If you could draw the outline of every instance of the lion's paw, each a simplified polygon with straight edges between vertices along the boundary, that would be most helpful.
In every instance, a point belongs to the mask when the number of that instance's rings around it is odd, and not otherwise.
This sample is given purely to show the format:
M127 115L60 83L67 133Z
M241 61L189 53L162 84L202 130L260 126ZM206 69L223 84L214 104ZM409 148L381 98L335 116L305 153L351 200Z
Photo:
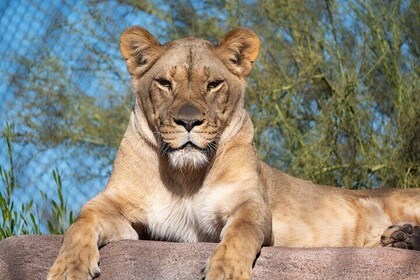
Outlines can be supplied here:
M409 223L398 225L393 225L386 229L381 238L381 245L387 247L392 247L405 249L420 250L420 226L415 226Z
M207 269L205 280L217 280L221 279L225 280L232 279L249 280L252 276L252 268L242 267L239 263L232 261L225 261L223 262L210 264Z
M95 249L84 247L83 249L75 250L68 252L60 253L53 265L50 269L47 276L47 280L62 280L67 279L82 280L89 280L98 277L100 274L100 269L98 265L99 259L99 252L97 248Z
M247 280L252 279L252 263L249 263L237 256L228 253L225 246L220 246L220 243L213 255L209 260L206 267L205 272L206 273L205 278L207 280L217 280L221 279L226 280L230 279Z

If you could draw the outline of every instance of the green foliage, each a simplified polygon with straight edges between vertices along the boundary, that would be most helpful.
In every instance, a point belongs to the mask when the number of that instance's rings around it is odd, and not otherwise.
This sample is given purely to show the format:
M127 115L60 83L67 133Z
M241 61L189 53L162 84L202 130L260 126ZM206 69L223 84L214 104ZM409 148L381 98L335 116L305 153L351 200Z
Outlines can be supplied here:
M52 219L47 221L49 233L60 234L64 234L65 230L67 229L68 225L72 224L74 220L73 212L68 210L67 203L63 196L62 189L62 184L61 177L57 170L53 170L52 174L55 182L57 186L57 192L59 200L58 202L52 199L49 200L51 204L52 208ZM44 192L42 195L44 201L49 201L47 196Z
M42 222L45 215L41 214L40 208L34 208L34 199L27 203L22 203L18 206L16 201L15 192L18 187L14 169L12 146L14 126L6 123L6 127L2 134L6 140L7 146L7 150L9 161L9 169L7 170L0 165L0 175L2 182L0 192L0 208L2 215L0 221L0 240L13 235L24 234L39 234L44 232L40 229L44 226ZM37 202L38 206L43 203L47 204L45 209L52 208L52 216L46 219L48 227L48 233L55 234L63 234L65 230L74 220L73 213L68 211L67 205L67 201L63 198L61 176L57 170L53 170L53 177L57 187L57 193L59 198L58 202L53 199L49 199L45 193L42 193L42 202Z
M33 202L30 202L26 204L16 205L13 196L16 186L16 179L14 175L12 147L13 125L9 125L7 124L3 134L6 140L10 166L9 170L6 170L0 166L0 174L2 183L6 188L1 188L0 197L0 207L2 215L0 231L0 240L9 236L17 234L22 234L39 233L39 229L38 224L32 212Z
M417 106L420 102L418 57L410 42L414 35L409 33L408 19L416 15L411 12L415 1L366 1L262 1L253 9L244 5L243 10L247 11L247 23L257 31L263 41L263 49L257 69L251 78L253 86L249 89L248 106L255 109L253 116L256 125L258 146L266 160L300 177L308 178L320 183L347 187L356 189L382 186L405 187L420 187L420 159L418 155L420 144L418 136L420 111Z

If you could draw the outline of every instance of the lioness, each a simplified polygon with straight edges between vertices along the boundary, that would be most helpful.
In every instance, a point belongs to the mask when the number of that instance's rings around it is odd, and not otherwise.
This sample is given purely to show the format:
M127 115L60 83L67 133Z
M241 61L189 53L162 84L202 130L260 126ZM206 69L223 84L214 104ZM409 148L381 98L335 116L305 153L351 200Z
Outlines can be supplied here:
M139 27L130 27L122 34L120 48L131 76L136 99L127 130L119 147L111 177L104 191L88 202L82 209L76 221L68 229L58 256L48 274L48 279L84 279L96 277L100 272L98 265L99 255L98 247L117 240L149 237L153 239L189 242L205 241L220 242L207 262L206 279L251 279L252 265L261 247L271 245L300 247L331 246L390 246L420 250L420 206L420 189L397 190L353 191L318 185L290 176L259 161L253 145L253 127L250 117L244 109L244 98L246 79L259 52L260 44L258 37L250 29L238 28L230 32L216 45L202 39L188 37L162 45L147 31Z

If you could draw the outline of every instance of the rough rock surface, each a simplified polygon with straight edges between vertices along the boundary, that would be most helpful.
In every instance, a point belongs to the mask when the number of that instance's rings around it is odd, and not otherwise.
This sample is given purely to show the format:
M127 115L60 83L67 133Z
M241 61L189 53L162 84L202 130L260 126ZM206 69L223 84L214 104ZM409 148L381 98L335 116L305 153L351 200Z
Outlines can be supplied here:
M255 264L254 271L254 279L382 279L420 279L420 252L389 248L364 249L360 248L331 248L301 249L274 247L263 248ZM121 241L109 244L100 250L101 258L100 266L102 273L99 279L202 279L202 270L215 245L210 243L177 243L150 241ZM6 239L0 242L0 279L45 279L46 274L60 247L62 236L17 236Z

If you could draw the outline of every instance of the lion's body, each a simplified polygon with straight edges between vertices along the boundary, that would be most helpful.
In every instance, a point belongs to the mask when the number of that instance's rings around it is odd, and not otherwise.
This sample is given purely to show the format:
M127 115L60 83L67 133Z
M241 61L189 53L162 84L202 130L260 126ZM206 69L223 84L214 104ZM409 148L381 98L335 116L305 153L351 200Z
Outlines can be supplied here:
M420 195L419 190L413 189L398 190L394 189L384 189L357 191L345 190L329 186L322 186L293 177L263 164L262 178L264 178L268 189L273 218L273 233L276 245L298 247L372 247L381 246L380 239L386 228L392 225L402 222L420 223Z
M128 126L115 159L113 172L105 190L90 201L83 207L76 222L67 231L58 257L49 273L49 279L84 279L98 275L99 247L115 240L147 238L188 242L208 241L220 242L208 263L206 273L208 279L234 278L249 279L252 273L252 264L262 245L273 245L301 247L338 246L379 246L385 229L398 222L420 223L420 190L387 190L355 192L326 186L318 186L308 181L298 179L270 167L259 160L253 146L253 128L251 120L242 105L246 84L245 80L258 53L260 41L251 30L238 29L228 34L216 46L204 40L188 38L161 45L146 30L136 27L127 30L121 37L121 50L133 79L136 101ZM394 229L385 238L392 238L383 246L395 243L391 236Z

